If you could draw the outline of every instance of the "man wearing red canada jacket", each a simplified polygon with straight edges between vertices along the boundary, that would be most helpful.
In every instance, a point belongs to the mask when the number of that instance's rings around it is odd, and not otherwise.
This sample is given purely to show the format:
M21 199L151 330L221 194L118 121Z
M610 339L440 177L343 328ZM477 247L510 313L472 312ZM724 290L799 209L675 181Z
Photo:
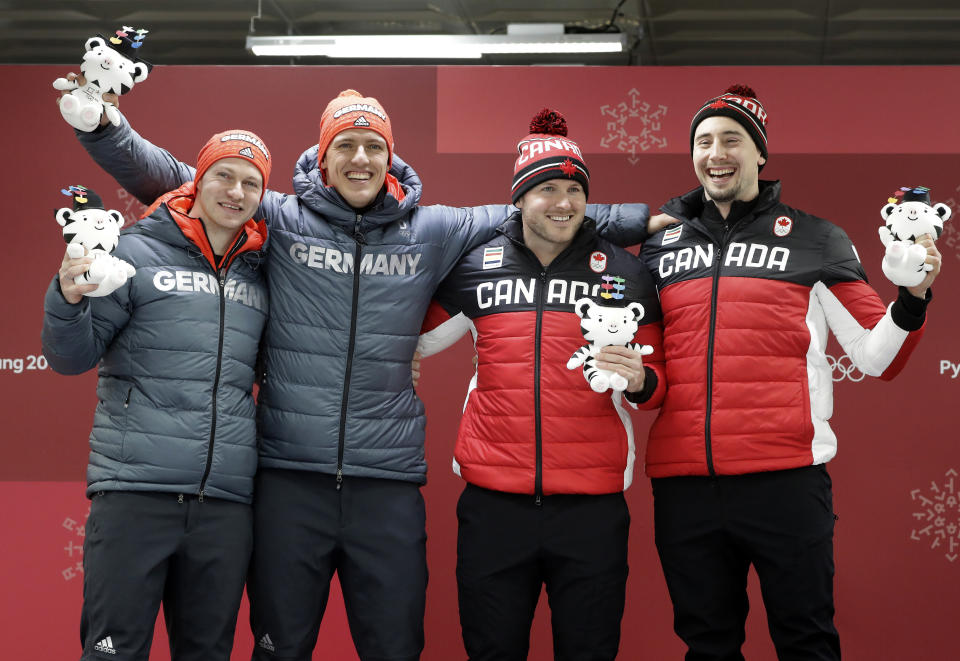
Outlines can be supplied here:
M426 356L449 344L469 328L474 335L478 357L477 372L471 384L456 443L454 467L467 483L457 507L459 526L457 571L460 615L465 647L471 661L527 659L531 623L542 586L546 585L552 615L555 658L611 660L617 656L625 596L629 515L623 492L632 480L634 457L633 429L621 399L648 409L658 406L664 391L659 308L652 278L638 258L598 237L593 220L583 218L590 178L578 145L567 137L565 122L557 112L543 111L531 124L531 133L519 142L511 200L521 210L500 226L498 236L467 253L442 283L425 325L419 348ZM625 334L621 344L595 353L599 334Z
M837 442L828 422L833 409L831 369L824 351L831 330L859 370L882 379L894 378L922 336L930 285L940 269L940 257L930 237L919 237L932 270L918 287L900 289L898 298L887 308L869 285L853 245L840 227L780 202L780 182L759 181L758 174L768 158L765 110L753 90L738 85L707 101L694 116L691 127L691 157L701 187L669 202L662 210L683 221L653 235L640 253L657 282L663 312L668 393L649 437L645 466L654 492L656 543L674 608L676 631L688 646L687 661L741 660L747 611L746 580L751 563L759 576L771 634L779 659L840 660L839 636L834 625L832 487L825 465L836 453Z

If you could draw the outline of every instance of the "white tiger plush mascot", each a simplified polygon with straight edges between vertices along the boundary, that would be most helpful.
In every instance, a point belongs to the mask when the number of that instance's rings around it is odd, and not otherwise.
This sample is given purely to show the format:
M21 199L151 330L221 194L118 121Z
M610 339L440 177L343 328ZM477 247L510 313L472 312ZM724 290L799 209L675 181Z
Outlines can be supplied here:
M589 298L585 297L576 301L574 305L576 313L581 319L581 332L588 343L575 351L565 366L572 370L583 364L584 376L593 391L603 392L610 388L615 392L623 392L628 384L627 379L615 372L600 369L595 366L595 358L601 347L614 345L625 346L639 352L642 355L649 355L654 351L651 345L640 345L631 341L639 328L639 322L645 314L643 306L636 302L629 303L626 307L609 307L599 305Z
M115 127L121 125L120 114L114 105L103 100L102 96L105 92L121 95L130 91L134 85L146 79L152 66L135 55L137 49L142 45L147 31L125 26L108 40L99 35L88 39L85 44L86 49L80 69L85 79L84 85L80 86L76 80L70 81L65 78L57 78L52 85L55 89L63 91L73 90L59 100L60 111L65 120L73 127L86 132L92 131L98 127L103 113Z
M950 207L942 203L931 204L928 187L919 186L914 188L902 187L880 211L886 225L879 227L880 239L886 249L882 264L883 274L896 285L909 287L919 285L933 267L925 263L927 253L924 247L915 243L917 237L928 234L935 240L942 234L944 223L951 215Z
M84 256L86 247L88 257L94 258L87 271L74 279L77 285L98 284L99 288L84 295L92 297L106 296L125 284L135 273L134 267L127 262L110 254L118 246L119 234L123 224L123 216L116 210L105 210L99 197L95 192L82 186L73 186L60 192L74 197L74 209L62 208L55 212L56 221L62 226L63 237L67 245L68 256L75 259Z

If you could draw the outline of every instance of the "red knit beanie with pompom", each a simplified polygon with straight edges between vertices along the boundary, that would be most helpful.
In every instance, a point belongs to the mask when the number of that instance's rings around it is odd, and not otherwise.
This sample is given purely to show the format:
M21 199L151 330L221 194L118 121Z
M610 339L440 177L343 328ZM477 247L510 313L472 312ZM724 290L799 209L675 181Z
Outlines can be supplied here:
M767 160L768 155L766 125L768 117L755 92L752 88L744 85L732 85L722 95L709 99L695 114L691 123L690 135L691 155L693 151L694 139L697 126L705 119L712 116L726 116L736 121L743 126L756 145L761 155Z
M589 192L589 174L580 149L577 143L568 138L566 121L561 113L544 107L531 121L529 129L530 133L517 144L519 154L515 164L511 196L511 200L514 204L530 189L542 181L553 179L574 179L581 183L587 196Z

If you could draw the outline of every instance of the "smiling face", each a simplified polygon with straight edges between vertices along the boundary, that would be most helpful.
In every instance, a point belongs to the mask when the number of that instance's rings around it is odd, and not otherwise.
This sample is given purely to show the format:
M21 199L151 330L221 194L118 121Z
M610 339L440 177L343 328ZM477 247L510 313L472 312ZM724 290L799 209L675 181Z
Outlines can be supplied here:
M586 204L586 195L581 182L569 179L549 179L538 184L526 192L516 203L522 214L524 244L540 259L542 264L547 265L570 244L583 222Z
M753 199L759 194L758 177L759 166L766 162L754 142L741 125L731 118L722 116L711 116L701 122L695 130L692 157L695 172L707 195L726 217L733 200L748 201Z
M386 141L375 131L364 129L350 129L337 134L330 143L320 163L320 168L324 170L327 185L333 186L349 205L355 209L362 209L372 203L383 186L388 169L389 154Z
M239 158L224 158L213 163L206 171L196 185L197 191L195 202L189 215L202 219L212 247L217 254L222 254L225 248L233 239L244 224L251 219L259 205L261 196L263 179L259 170L249 161Z

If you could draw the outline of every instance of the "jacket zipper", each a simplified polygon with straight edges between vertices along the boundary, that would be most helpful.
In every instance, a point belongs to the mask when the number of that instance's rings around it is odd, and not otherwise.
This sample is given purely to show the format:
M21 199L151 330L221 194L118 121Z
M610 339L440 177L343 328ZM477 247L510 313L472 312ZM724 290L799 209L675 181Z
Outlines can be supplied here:
M710 304L710 321L708 339L707 371L706 376L707 383L705 429L705 447L708 472L712 477L716 475L713 463L711 428L713 389L713 368L715 333L720 264L721 265L724 242L718 244L718 252L715 258L713 269Z
M543 266L537 256L522 242L508 236L509 240L517 244L540 269L539 278L540 284L537 301L534 346L535 352L534 373L535 441L535 503L538 507L542 505L543 497L542 477L543 471L543 451L541 409L541 390L540 385L541 363L542 325L544 309L544 298L546 294L547 272L551 265L561 263L563 259L575 246L576 239L551 261L549 265Z
M541 401L540 383L541 369L541 352L542 322L544 303L544 297L546 289L546 268L542 268L539 276L540 284L537 301L535 337L534 391L535 403L535 437L536 449L535 472L535 504L539 507L542 503L542 455L543 451L542 442Z
M360 279L360 266L363 246L366 240L359 230L363 215L357 213L353 237L356 243L353 268L353 285L350 330L349 335L339 427L336 480L336 489L341 490L343 478L343 464L345 444L345 429L347 417L348 403L356 336L357 315Z
M206 462L198 494L198 501L202 503L204 499L204 489L211 470L214 450L214 445L217 423L217 396L221 374L222 364L225 327L225 295L224 291L226 276L230 266L231 258L245 241L246 235L241 233L223 260L224 267L217 271L219 287L219 330L216 369L213 383L211 407L211 425L208 443Z
M721 266L725 250L736 226L740 225L747 216L736 221L733 226L728 226L725 230L722 239L718 245L718 249L714 263L711 289L710 318L708 341L706 409L705 428L705 447L708 472L711 477L716 477L712 448L712 406L714 385L713 378L713 372L715 349L716 322L718 302L718 292Z

